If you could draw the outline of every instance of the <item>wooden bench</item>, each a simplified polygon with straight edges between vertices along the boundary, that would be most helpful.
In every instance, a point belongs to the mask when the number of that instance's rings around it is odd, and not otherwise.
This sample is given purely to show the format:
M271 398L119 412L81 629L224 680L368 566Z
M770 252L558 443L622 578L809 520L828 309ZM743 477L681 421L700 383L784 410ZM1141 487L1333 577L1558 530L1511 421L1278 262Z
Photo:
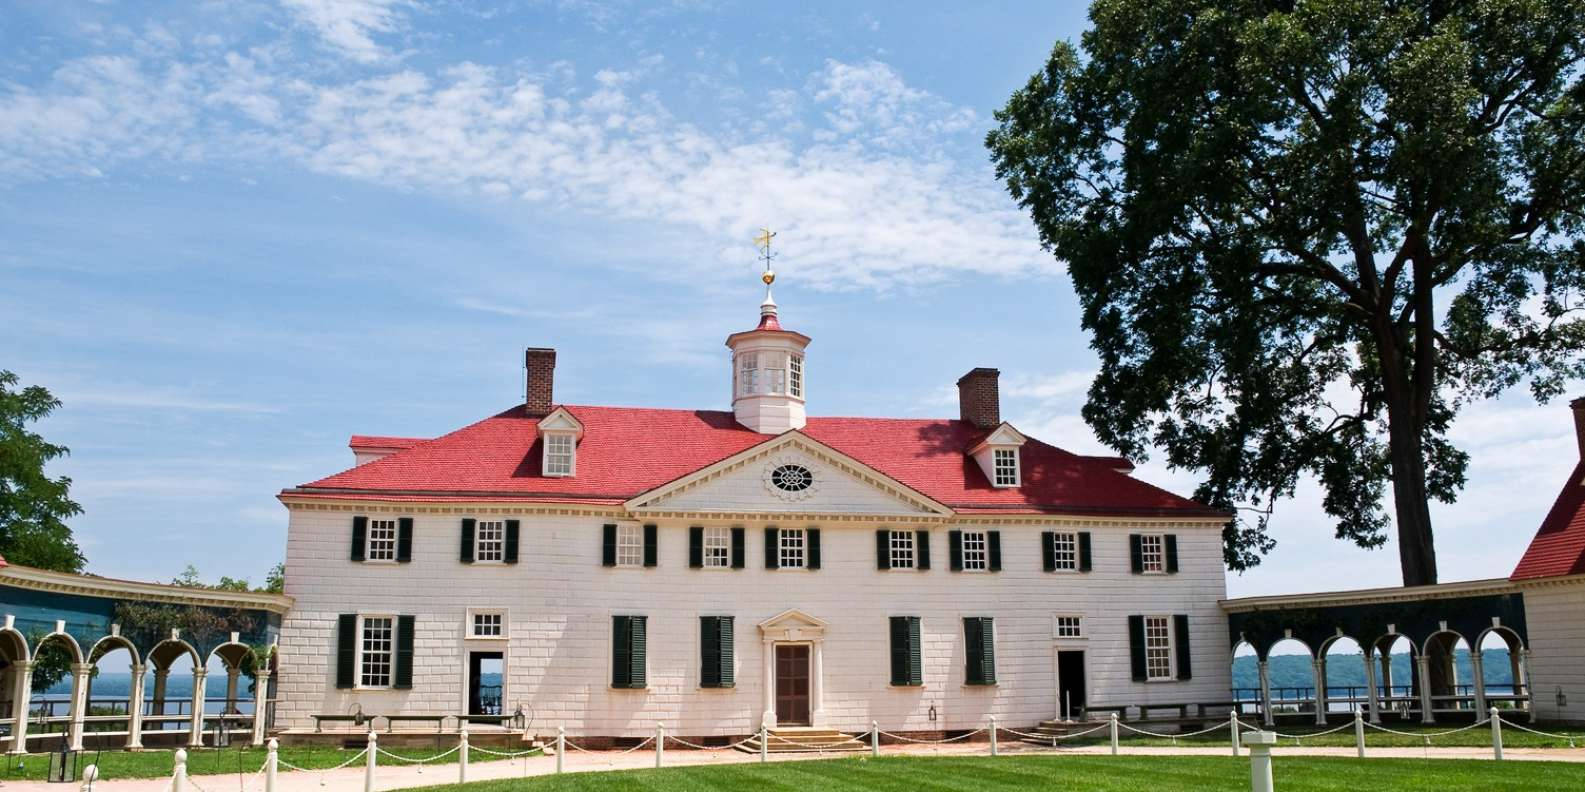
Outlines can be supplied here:
M324 722L342 722L360 724L365 721L372 722L377 717L364 714L314 714L310 716L315 720L315 732L321 732Z
M399 714L379 716L387 721L387 731L395 731L397 722L434 722L436 732L444 731L445 720L452 716L445 714Z

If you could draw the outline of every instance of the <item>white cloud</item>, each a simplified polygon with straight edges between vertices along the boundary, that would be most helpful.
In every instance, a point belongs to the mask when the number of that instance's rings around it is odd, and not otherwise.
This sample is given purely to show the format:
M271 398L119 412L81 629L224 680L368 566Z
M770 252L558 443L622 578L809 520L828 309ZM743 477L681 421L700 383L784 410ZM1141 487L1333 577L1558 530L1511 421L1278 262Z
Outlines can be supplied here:
M373 63L388 57L389 51L375 42L376 34L396 32L404 21L396 9L410 4L404 0L281 0L282 4L302 23L312 28L325 43L360 62Z

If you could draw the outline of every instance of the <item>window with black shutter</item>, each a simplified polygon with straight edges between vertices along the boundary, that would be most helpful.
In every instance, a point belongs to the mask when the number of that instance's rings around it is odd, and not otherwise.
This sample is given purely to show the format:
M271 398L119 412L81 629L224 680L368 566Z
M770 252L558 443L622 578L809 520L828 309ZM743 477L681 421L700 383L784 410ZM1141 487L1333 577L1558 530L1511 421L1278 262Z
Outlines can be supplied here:
M745 529L741 527L732 527L731 532L731 569L743 569L745 565Z
M356 650L358 638L358 616L354 614L342 614L338 616L337 645L336 684L337 689L349 689L355 687Z
M730 616L701 616L701 688L730 688L735 686L734 665L734 619Z
M930 543L929 539L930 535L927 530L916 530L915 536L916 570L929 570L930 566Z
M922 653L920 629L920 618L916 616L892 616L890 620L890 638L891 684L895 686L922 686Z
M994 626L992 617L964 617L967 662L966 667L966 685L992 685L996 683L994 648Z
M656 567L658 562L658 527L654 524L644 524L643 529L643 567Z
M612 688L644 688L646 684L646 616L618 615L613 618Z
M504 563L513 564L518 563L520 532L520 520L505 520Z
M1079 570L1082 572L1088 572L1092 570L1092 551L1091 536L1090 532L1081 532L1078 534L1079 544Z
M1128 630L1129 638L1131 678L1137 682L1147 681L1148 676L1146 656L1144 615L1130 615L1128 619Z
M393 687L397 689L412 689L414 652L414 638L416 617L412 615L402 615L397 618L395 668Z
M475 518L462 518L460 522L460 560L464 563L472 563L474 559L474 539L476 523Z
M350 560L360 562L365 560L365 548L367 540L367 529L368 517L359 515L353 517L350 556Z
M1165 569L1168 574L1178 574L1179 568L1177 542L1177 538L1175 534L1166 534L1163 538L1165 550Z
M414 527L414 519L409 517L403 517L398 519L398 532L397 555L396 560L400 563L409 563L412 559L412 547Z
M949 533L949 569L954 572L959 572L963 570L963 561L962 542L963 532L960 530L951 530Z
M817 528L807 528L805 532L807 545L806 552L806 569L817 570L821 568L821 546L820 539L821 531Z
M1173 617L1175 634L1176 670L1176 678L1180 680L1187 680L1192 679L1189 622L1189 617L1185 614L1178 614Z
M617 563L617 524L604 524L602 532L602 565L608 567L615 567Z
M689 531L689 567L695 569L704 568L704 528L700 526L690 526Z

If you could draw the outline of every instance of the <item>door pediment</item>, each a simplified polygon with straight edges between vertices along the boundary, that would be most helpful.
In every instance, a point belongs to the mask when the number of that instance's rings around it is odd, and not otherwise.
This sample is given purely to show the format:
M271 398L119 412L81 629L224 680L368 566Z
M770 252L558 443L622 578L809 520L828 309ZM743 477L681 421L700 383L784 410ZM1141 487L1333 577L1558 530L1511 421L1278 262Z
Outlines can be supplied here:
M794 609L790 609L761 622L758 626L767 641L823 641L826 622Z

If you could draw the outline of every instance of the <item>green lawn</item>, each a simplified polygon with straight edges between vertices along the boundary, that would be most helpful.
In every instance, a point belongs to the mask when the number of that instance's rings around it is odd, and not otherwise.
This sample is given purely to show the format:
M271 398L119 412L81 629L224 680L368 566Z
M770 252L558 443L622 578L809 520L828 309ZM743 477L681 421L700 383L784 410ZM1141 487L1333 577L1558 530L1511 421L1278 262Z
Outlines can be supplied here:
M1367 750L1372 747L1420 747L1426 745L1426 734L1431 736L1429 744L1433 747L1488 747L1492 744L1489 724L1451 734L1441 734L1468 724L1450 724L1425 727L1417 725L1391 724L1388 728L1417 735L1412 737L1378 731L1367 726L1365 732ZM1297 741L1284 736L1278 745L1301 744L1307 746L1354 747L1356 738L1352 726L1330 734L1319 736L1306 736L1322 730L1313 725L1279 724L1274 730L1285 735L1302 735ZM1225 746L1229 744L1229 735L1226 727L1201 736L1180 738L1176 740L1139 735L1120 728L1120 743L1124 745L1172 746ZM1504 747L1525 748L1570 748L1569 739L1548 737L1531 734L1505 724L1502 731ZM1110 740L1104 730L1084 737L1061 741L1059 745L1072 746L1105 744ZM1542 730L1551 733L1568 735L1573 738L1575 746L1585 749L1585 730L1549 727ZM1333 724L1330 729L1342 724Z
M1230 757L1124 757L1052 756L858 758L570 774L430 787L471 792L575 792L588 789L604 792L703 792L707 790L782 790L789 792L860 790L895 790L915 792L934 790L1097 790L1103 792L1164 792L1249 789L1249 761ZM1436 760L1349 759L1281 757L1275 757L1276 787L1283 792L1385 790L1396 792L1454 792L1461 790L1532 792L1536 789L1585 789L1585 766L1561 763Z
M109 779L168 777L173 771L174 750L154 750L134 752L107 750L100 754L90 751L82 752L80 766L97 763L104 778ZM267 752L264 748L244 748L188 750L188 773L194 775L242 772L250 776L262 766ZM279 751L280 761L311 770L335 767L353 757L359 751L325 747L282 747ZM49 764L48 754L31 754L19 761L17 757L4 756L0 772L0 782L12 780L44 780ZM426 758L448 748L407 748L386 749L391 753L408 758ZM472 749L470 753L470 763L497 761L501 758ZM401 765L399 760L382 755L379 760L381 765ZM454 754L433 764L454 763L458 757ZM289 768L282 766L281 772L289 772Z

